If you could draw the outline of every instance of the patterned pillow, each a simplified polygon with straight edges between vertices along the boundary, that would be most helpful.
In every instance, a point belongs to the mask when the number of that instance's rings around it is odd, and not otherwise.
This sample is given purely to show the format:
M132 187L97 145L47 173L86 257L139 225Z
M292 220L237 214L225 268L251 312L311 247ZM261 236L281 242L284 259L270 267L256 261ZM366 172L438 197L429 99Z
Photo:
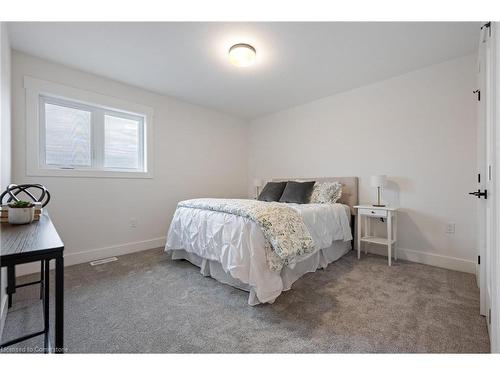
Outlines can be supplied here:
M342 192L342 184L339 182L316 182L314 186L313 191L311 195L310 203L335 203L341 198Z

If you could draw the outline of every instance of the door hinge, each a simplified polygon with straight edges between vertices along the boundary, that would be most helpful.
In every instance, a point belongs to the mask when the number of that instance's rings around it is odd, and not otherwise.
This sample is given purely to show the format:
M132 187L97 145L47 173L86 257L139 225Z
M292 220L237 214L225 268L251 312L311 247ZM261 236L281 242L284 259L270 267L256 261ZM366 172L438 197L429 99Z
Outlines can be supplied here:
M488 317L489 325L491 325L491 307L489 310Z
M477 260L477 264L480 265L481 264L480 261L480 255L478 255Z
M475 90L474 89L473 94L477 94L477 101L480 101L481 99L481 92L478 88L477 90Z
M485 23L484 25L482 25L480 29L482 30L486 28L488 28L488 34L491 38L491 22L489 22Z
M482 182L481 181L481 175L482 174L478 173L478 183Z

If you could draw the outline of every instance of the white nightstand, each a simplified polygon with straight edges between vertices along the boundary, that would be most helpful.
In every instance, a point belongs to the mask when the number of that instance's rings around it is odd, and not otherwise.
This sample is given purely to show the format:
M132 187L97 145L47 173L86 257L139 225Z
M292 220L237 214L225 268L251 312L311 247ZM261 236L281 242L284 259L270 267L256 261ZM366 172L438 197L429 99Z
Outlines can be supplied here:
M357 244L358 260L360 257L361 247L361 243L364 242L380 244L387 246L388 250L388 263L391 267L391 261L392 251L394 248L394 257L397 261L396 238L397 240L397 220L396 218L397 208L391 207L378 207L367 205L354 206L357 210L358 217L357 220ZM371 218L382 219L386 222L387 228L387 238L374 236L371 229ZM362 218L364 218L364 228L362 228ZM367 249L365 245L365 254L367 254Z

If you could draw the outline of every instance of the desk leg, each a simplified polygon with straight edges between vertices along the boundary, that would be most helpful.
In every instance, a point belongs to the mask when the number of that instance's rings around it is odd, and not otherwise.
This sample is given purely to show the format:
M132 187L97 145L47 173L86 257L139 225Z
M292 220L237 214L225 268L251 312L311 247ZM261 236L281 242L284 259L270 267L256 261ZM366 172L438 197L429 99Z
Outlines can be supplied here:
M64 343L64 276L64 260L62 254L55 259L56 264L55 267L55 349L56 353L63 353Z
M49 288L50 288L49 279L50 272L49 268L50 264L50 260L41 261L42 265L42 273L43 277L42 281L43 283L43 292L44 328L45 333L44 336L44 350L47 354L49 350L49 337L50 333L49 326L49 293L50 295Z
M15 270L15 266L13 265L9 265L11 266L7 266L7 285L6 292L8 296L8 308L12 308L12 294L14 294L16 290Z
M44 275L45 269L45 261L42 260L41 262L40 275L40 298L42 301L44 293L43 283L45 279Z

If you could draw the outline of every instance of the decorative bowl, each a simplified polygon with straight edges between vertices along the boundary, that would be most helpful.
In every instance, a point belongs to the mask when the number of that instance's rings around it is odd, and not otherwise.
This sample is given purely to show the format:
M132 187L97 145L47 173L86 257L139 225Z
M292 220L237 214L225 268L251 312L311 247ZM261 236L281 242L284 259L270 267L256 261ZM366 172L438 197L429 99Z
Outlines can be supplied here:
M34 218L34 212L35 210L33 206L31 207L20 208L14 207L8 207L8 219L9 223L17 225L22 224L28 224L32 222Z

